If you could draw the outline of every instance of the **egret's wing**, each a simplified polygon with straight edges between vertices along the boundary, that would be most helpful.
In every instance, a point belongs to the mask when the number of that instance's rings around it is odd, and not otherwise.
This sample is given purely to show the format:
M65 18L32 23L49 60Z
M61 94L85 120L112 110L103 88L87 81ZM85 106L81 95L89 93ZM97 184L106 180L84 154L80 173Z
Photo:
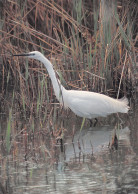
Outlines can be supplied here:
M70 100L68 104L70 109L74 112L79 116L89 118L93 118L99 116L105 116L111 113L111 107L107 100L101 99L103 98L98 96L94 96L90 95L92 96L88 96L78 97L72 96L72 99L70 96Z
M114 99L108 96L101 94L92 92L82 91L77 91L71 90L67 92L66 97L66 102L68 106L73 112L79 116L88 118L92 118L101 116L103 117L113 113L121 112L123 113L127 113L129 109L128 104L128 100L125 98L119 99L121 100Z

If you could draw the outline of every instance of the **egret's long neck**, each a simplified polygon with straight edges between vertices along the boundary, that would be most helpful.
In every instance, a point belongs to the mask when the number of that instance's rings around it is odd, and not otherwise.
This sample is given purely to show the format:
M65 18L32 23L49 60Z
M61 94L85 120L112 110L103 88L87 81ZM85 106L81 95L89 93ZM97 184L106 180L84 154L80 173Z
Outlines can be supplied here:
M60 103L64 104L63 93L65 93L66 89L62 86L60 82L56 77L56 76L55 72L51 63L48 59L43 56L41 60L41 61L45 66L48 72L52 82L55 94Z

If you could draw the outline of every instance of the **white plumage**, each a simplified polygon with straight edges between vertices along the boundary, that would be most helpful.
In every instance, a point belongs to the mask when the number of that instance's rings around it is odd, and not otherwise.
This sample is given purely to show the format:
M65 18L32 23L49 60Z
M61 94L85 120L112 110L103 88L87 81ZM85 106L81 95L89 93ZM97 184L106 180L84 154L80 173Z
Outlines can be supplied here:
M128 102L127 98L118 99L114 99L108 96L101 94L93 92L85 91L70 90L66 90L61 84L59 80L56 77L55 72L51 63L47 58L45 58L43 54L37 51L33 51L26 54L22 54L14 55L12 56L26 56L30 58L36 59L42 62L45 66L48 72L52 82L55 94L60 103L66 108L70 108L75 114L81 117L92 119L93 118L100 117L100 116L104 117L110 114L119 112L123 113L127 113L129 109Z
M66 102L71 110L76 114L81 117L90 118L88 119L95 118L100 116L104 117L110 114L118 112L125 113L129 112L128 111L128 102L126 98L124 98L120 100L114 99L102 94L92 92L82 91L78 91L70 90L72 91L67 91L67 102ZM70 97L71 95L71 99Z

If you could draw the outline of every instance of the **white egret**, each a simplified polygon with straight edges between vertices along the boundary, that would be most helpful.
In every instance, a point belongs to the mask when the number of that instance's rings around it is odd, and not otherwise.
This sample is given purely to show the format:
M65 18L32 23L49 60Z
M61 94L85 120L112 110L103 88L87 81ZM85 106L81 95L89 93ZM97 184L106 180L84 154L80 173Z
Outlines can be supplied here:
M127 113L129 109L128 102L127 98L117 99L112 98L103 94L101 94L93 92L85 91L71 90L67 90L62 86L60 82L56 77L55 70L54 72L53 66L49 60L41 53L37 51L27 53L23 54L16 54L12 56L26 56L26 57L38 60L43 63L48 72L51 79L56 97L59 101L65 108L69 108L77 115L81 117L90 119L100 117L105 117L110 114L119 112L122 113Z

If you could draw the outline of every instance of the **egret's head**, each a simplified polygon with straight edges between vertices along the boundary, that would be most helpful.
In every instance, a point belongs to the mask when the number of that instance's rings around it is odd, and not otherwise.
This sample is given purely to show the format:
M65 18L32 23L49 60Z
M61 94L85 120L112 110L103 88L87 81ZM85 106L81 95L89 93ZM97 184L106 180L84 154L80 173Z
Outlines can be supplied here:
M41 58L44 56L38 51L32 51L32 52L20 54L15 54L12 56L23 56L34 59L41 60Z

